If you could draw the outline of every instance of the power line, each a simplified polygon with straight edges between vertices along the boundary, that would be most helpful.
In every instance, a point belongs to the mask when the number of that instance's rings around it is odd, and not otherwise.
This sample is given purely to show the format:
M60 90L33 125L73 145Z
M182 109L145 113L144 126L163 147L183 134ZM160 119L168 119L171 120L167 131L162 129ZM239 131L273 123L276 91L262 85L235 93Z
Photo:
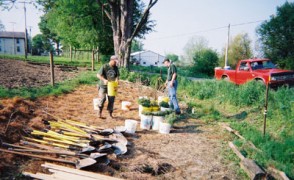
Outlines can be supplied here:
M187 36L195 34L204 33L217 30L224 29L228 27L227 25L225 26L223 26L209 29L197 31L195 32L185 33L179 34L168 36L156 38L153 39L164 39L173 38ZM257 21L248 22L236 24L232 24L231 27L233 26L236 27L234 26L239 26L251 24L258 23L266 20L259 20Z

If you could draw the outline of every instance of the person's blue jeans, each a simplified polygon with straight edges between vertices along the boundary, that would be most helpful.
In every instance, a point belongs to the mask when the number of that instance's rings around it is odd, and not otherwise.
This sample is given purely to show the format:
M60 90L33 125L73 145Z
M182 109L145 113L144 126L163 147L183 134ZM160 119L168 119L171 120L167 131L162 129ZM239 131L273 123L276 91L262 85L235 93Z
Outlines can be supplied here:
M180 107L179 109L176 93L178 84L177 80L175 80L172 87L170 87L170 85L171 81L168 82L168 89L169 103L170 107L172 104L175 111L176 112L180 112Z

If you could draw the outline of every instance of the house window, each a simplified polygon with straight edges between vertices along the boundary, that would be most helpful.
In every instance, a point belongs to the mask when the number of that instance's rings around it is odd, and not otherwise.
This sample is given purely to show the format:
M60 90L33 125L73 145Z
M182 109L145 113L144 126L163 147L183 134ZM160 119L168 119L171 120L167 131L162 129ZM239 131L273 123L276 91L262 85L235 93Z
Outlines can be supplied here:
M157 65L157 62L155 62L155 65Z
M21 47L17 46L17 52L20 52L20 48Z
M19 39L16 39L17 44L21 43L20 42Z
M2 51L2 47L0 45L0 53Z
M146 62L143 62L143 64L146 64Z

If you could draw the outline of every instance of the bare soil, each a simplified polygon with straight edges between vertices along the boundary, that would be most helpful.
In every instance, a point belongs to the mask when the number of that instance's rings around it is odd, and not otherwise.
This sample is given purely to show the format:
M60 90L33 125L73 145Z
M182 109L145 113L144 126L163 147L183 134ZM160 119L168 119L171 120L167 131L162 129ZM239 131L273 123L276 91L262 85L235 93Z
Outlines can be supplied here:
M29 62L14 60L0 59L0 85L8 88L31 87L38 87L50 84L50 69L48 64L40 64ZM65 81L63 80L69 79L77 75L80 70L75 67L70 67L58 65L55 65L54 70L55 82Z
M205 123L199 119L195 119L189 118L185 111L185 103L180 105L186 118L176 123L173 127L171 133L166 135L153 131L141 130L138 124L136 135L127 137L130 143L127 154L121 156L116 158L111 156L111 163L107 166L100 165L95 169L90 169L93 171L125 179L216 179L239 179L235 171L234 164L229 162L222 156L224 149L228 149L226 141L231 137L217 125ZM71 93L56 97L54 96L44 98L40 98L34 101L18 98L0 100L0 136L3 141L11 143L19 142L22 136L26 136L26 129L43 129L45 124L41 121L51 119L44 111L64 119L72 119L107 128L113 128L116 126L123 126L126 119L134 119L139 121L137 100L139 96L149 96L154 97L160 94L155 91L140 85L121 81L119 87L119 91L115 101L114 120L109 117L106 110L103 111L103 118L98 118L97 112L93 110L93 98L97 97L97 88L94 86L81 86ZM21 171L40 172L45 172L39 165L44 161L40 160L22 157L10 154L0 153L0 175L1 179L9 179L18 175ZM126 100L132 102L132 107L130 111L125 111L121 110L121 102ZM14 82L1 78L1 81L9 87L15 87ZM31 68L32 74L37 68ZM36 81L28 83L33 86ZM0 76L4 77L2 70Z

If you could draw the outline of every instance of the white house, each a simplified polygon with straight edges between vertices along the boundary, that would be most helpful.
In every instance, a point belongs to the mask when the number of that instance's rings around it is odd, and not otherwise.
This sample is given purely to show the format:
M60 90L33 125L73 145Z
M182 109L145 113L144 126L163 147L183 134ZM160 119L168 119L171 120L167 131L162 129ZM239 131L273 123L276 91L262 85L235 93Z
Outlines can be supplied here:
M145 51L140 51L132 53L131 54L131 62L135 64L137 64L143 66L163 66L163 62L165 57L159 54L149 50Z
M21 55L25 55L25 33L23 32L13 32L3 31L1 32L0 33L0 54Z

